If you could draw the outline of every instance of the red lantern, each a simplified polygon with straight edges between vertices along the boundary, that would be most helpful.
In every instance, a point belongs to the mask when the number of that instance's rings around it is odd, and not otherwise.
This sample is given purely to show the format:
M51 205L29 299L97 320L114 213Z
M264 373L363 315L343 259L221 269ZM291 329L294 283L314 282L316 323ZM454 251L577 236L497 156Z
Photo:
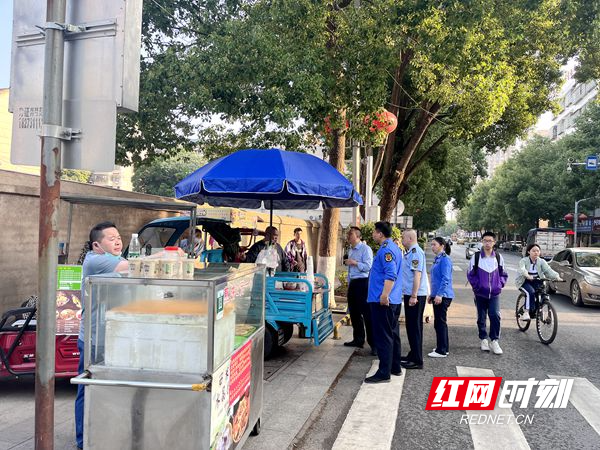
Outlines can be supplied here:
M369 125L369 131L372 132L384 131L387 135L391 133L396 129L398 123L395 115L387 110L385 110L378 112L374 113L372 120L370 116L366 116L364 120L365 124Z
M564 220L568 222L572 222L574 218L574 215L571 213L569 213L564 216Z
M589 217L586 214L582 213L578 216L579 221L582 221L587 219Z

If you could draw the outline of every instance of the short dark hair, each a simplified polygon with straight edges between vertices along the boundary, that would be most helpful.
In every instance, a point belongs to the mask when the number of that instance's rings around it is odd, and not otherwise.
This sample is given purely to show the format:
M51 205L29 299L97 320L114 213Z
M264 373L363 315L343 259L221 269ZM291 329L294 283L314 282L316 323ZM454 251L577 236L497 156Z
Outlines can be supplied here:
M541 247L536 243L532 243L527 246L526 249L525 255L528 256L529 256L531 249L535 247L538 247L540 250L541 252Z
M303 231L302 228L298 227L294 229L293 233L295 234L297 232L301 232Z
M482 239L486 237L492 237L495 241L496 239L496 234L494 232L490 231L483 232Z
M356 226L350 226L349 229L349 231L355 231L357 235L358 238L360 238L362 237L362 233L360 228Z
M90 230L89 239L89 245L91 249L93 242L100 242L104 236L103 230L110 228L117 228L115 224L109 221L105 221L97 224Z
M376 222L374 226L376 230L380 232L387 238L391 237L392 231L392 227L390 223L388 222L382 221L378 221L380 222Z

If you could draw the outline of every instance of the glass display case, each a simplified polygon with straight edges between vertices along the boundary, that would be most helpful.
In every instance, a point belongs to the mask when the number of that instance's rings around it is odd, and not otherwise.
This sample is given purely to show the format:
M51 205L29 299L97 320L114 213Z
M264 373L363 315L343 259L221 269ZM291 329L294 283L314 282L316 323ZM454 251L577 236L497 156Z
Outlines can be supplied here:
M72 381L86 386L85 409L85 448L126 448L161 449L175 446L179 449L234 448L242 444L255 425L259 430L262 405L265 274L264 268L253 264L211 264L204 269L195 271L194 280L154 279L106 276L91 276L86 281L84 322L85 328L84 373Z

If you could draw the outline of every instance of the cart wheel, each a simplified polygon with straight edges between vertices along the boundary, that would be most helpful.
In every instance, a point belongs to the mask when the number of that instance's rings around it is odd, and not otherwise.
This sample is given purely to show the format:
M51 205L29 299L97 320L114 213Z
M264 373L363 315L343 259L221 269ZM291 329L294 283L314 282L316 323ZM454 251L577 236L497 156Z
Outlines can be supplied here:
M294 327L292 323L279 323L279 324L283 330L284 338L284 344L286 343L290 340L293 335Z
M274 352L278 346L278 335L277 331L273 329L268 323L265 328L264 347L264 359L268 359Z
M250 433L251 436L256 436L260 434L261 428L261 419L259 418Z

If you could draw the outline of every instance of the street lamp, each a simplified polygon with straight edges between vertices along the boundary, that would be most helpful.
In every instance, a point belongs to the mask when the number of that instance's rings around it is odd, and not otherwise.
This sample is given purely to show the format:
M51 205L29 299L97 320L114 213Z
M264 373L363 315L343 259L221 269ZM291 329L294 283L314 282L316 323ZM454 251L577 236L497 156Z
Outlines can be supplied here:
M574 217L574 247L577 247L577 231L579 218L578 211L579 203L596 198L597 197L591 197L587 198L581 199L575 202Z
M572 166L585 166L588 164L584 162L577 162L572 158L568 158L567 169L566 169L568 173L572 173Z

